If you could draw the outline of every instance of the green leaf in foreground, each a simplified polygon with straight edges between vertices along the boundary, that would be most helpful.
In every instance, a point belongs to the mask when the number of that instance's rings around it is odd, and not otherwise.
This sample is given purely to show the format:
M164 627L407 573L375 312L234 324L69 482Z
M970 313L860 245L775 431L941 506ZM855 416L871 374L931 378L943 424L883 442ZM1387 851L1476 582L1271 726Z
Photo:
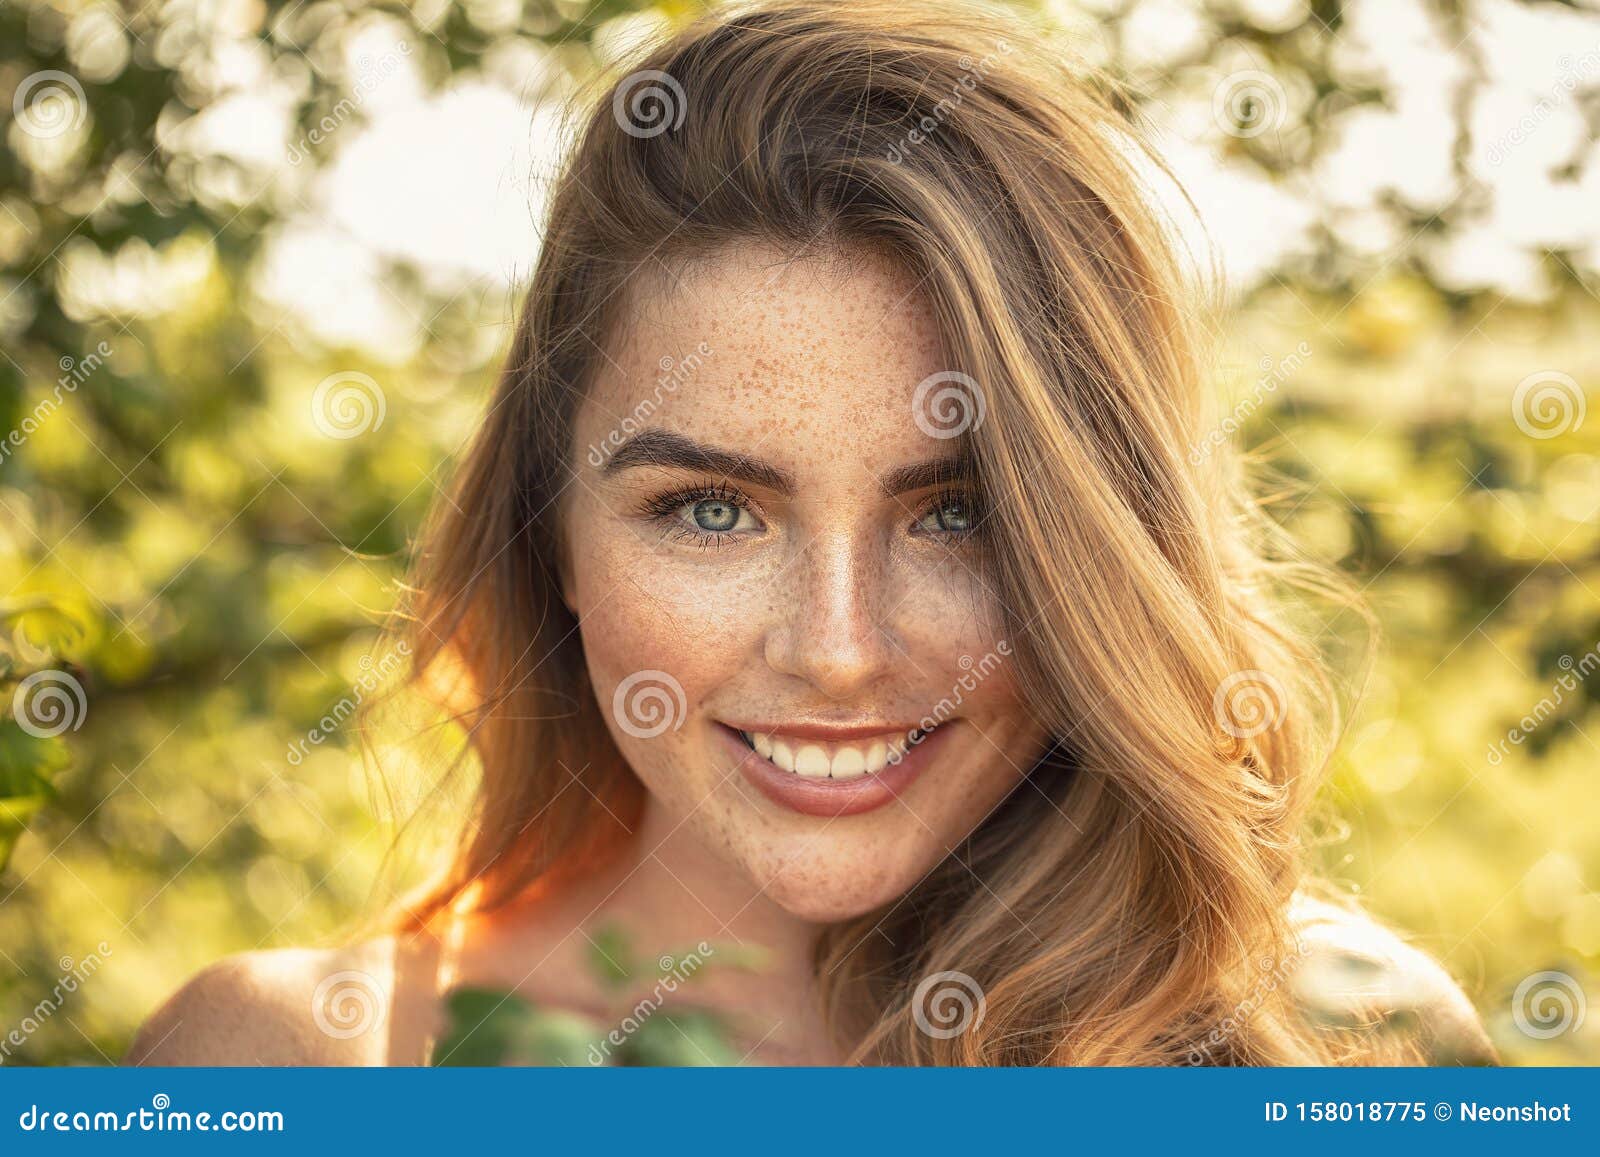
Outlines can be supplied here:
M591 1051L600 1033L592 1020L570 1013L542 1009L512 994L488 989L465 987L456 989L446 996L446 1011L451 1024L447 1034L435 1044L432 1063L436 1067L591 1065Z
M727 1027L724 1018L706 1010L686 1010L675 1012L660 1012L645 1020L616 1052L617 1063L626 1066L657 1067L728 1067L738 1065L742 1056L729 1044Z
M675 1067L736 1066L742 1059L731 1043L732 1029L724 1015L698 1007L665 1010L649 995L608 1023L587 1016L543 1008L513 994L487 988L463 987L451 991L444 999L449 1028L433 1049L432 1064L437 1067L527 1066L576 1066Z
M625 985L634 977L638 970L631 943L625 932L613 925L607 925L596 930L590 937L590 948L589 955L591 970L602 983L611 988L619 988Z
M55 796L50 779L68 764L69 756L65 743L56 737L35 737L12 725L0 726L0 871L4 870L17 842L34 816Z

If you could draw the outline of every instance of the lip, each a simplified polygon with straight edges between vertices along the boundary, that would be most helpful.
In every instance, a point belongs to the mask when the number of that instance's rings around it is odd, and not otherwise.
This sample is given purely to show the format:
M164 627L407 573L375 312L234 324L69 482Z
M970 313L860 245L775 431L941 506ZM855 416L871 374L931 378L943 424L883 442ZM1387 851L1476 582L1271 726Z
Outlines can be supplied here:
M723 724L730 728L751 733L761 732L792 737L844 743L859 739L872 739L895 734L905 736L918 727L916 723L897 724L893 723L845 724L814 723L806 724L764 722L730 721Z
M909 748L902 759L879 772L849 780L811 779L779 768L746 745L738 730L780 730L784 735L842 742L881 735L895 728L872 727L798 726L736 728L718 721L714 725L736 761L739 772L773 804L800 814L822 817L838 817L865 813L886 805L902 794L929 765L954 719L934 729L921 742Z

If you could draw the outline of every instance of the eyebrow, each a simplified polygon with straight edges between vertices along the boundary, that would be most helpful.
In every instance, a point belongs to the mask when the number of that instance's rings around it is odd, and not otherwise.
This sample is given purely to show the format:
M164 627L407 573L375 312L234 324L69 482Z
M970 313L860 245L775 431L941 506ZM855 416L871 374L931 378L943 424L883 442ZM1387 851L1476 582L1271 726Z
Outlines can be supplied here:
M792 475L772 465L737 453L701 443L678 433L654 427L638 433L613 452L603 468L603 473L609 475L628 468L650 466L700 471L724 477L735 478L767 487L785 495L792 495L797 487Z
M611 475L626 469L642 467L673 468L697 471L762 485L786 496L792 496L798 488L794 476L775 466L739 453L703 443L669 430L654 428L639 432L614 451L602 469L602 474ZM968 480L971 474L970 463L963 457L945 457L895 468L881 478L884 493L892 497L910 491Z
M972 474L970 461L962 457L944 457L896 468L887 473L882 479L882 485L886 494L892 497L912 491L970 481Z

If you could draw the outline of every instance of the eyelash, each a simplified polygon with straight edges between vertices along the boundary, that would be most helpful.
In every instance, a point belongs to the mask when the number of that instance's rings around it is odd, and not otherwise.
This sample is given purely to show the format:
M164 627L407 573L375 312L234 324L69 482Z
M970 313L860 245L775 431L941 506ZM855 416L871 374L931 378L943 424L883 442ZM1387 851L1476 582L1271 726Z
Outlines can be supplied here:
M665 535L700 548L720 547L726 539L741 538L742 534L708 531L687 526L679 515L685 506L711 500L725 502L739 510L749 511L760 517L759 507L745 495L721 482L688 486L656 496L645 503L643 511L645 517L663 528ZM976 522L970 495L958 489L949 489L928 498L911 521L914 526L942 507L961 503L967 510L969 520ZM933 534L963 542L976 533L976 525L964 531L945 530Z
M914 519L914 523L921 521L936 511L948 505L957 504L963 508L971 525L964 531L948 530L937 532L940 537L948 537L962 543L976 533L978 518L973 499L968 492L957 489L948 489L931 497L924 505Z
M720 547L725 539L742 537L734 533L706 531L686 525L679 515L685 506L711 500L722 501L740 510L747 510L759 515L759 509L746 496L722 483L718 482L691 486L663 494L648 501L644 509L645 516L662 527L665 535L694 546L704 548Z

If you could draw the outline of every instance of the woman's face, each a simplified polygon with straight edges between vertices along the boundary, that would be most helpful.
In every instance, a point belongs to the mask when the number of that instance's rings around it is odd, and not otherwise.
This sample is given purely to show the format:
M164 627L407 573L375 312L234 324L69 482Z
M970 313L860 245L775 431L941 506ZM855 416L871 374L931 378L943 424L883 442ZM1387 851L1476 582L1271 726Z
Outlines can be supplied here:
M1013 641L1004 638L1002 608L981 573L978 519L961 472L961 441L929 418L929 378L948 370L928 304L905 273L866 255L786 261L778 252L751 244L635 291L629 323L605 352L598 379L577 416L572 483L563 497L569 550L563 594L578 616L592 682L615 739L670 828L686 832L793 915L822 922L850 918L901 896L968 835L1024 776L1045 738L1017 697Z

